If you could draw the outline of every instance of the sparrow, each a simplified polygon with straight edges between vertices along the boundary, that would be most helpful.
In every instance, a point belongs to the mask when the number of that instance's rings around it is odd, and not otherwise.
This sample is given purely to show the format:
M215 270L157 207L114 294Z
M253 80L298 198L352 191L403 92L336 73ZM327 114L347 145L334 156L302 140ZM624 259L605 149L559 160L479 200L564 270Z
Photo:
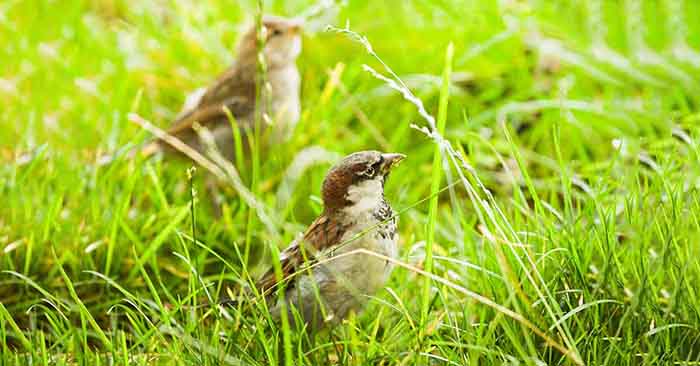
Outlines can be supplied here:
M364 253L348 253L358 249L364 249L391 258L398 258L397 218L384 195L384 185L391 170L406 157L402 154L361 151L347 156L328 171L322 186L323 211L301 237L280 253L280 263L285 284L284 298L277 293L281 284L271 268L256 282L257 289L263 294L273 319L279 320L283 309L287 309L289 319L294 322L297 311L303 323L315 329L340 322L352 311L360 313L369 298L384 286L393 269L392 262Z
M301 31L302 23L298 20L266 15L262 20L262 33L254 26L242 36L237 47L238 59L207 88L199 93L195 92L194 99L189 101L167 131L171 135L175 136L201 153L205 151L194 128L195 122L208 129L213 134L216 145L224 157L233 160L235 147L231 125L225 109L230 111L243 135L253 130L255 124L256 108L260 108L261 115L270 117L260 125L273 124L271 138L278 141L287 137L300 117L300 76L295 62L301 51ZM165 142L158 140L145 146L141 151L141 155L148 156L160 151L174 152ZM266 68L266 81L270 84L257 86L262 79L258 66L258 54L262 54ZM257 100L256 87L262 88L261 100ZM264 41L264 48L259 53L258 46L261 37Z

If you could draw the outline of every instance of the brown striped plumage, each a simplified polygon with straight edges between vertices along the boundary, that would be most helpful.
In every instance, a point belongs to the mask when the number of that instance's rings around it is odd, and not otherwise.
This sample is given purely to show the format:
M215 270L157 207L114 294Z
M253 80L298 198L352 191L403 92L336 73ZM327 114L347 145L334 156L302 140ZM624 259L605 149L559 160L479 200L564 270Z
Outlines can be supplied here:
M260 127L266 128L268 119L274 124L271 138L278 140L285 138L290 132L299 117L300 111L300 102L299 97L300 79L295 61L301 49L301 24L298 20L269 16L264 16L263 21L263 34L265 45L261 52L266 62L266 77L269 87L261 87L262 93L260 102L256 97L261 78L257 60L258 52L258 32L254 26L240 40L236 62L207 88L192 108L186 109L180 113L167 132L199 151L204 150L193 127L196 123L210 130L213 134L217 145L225 157L233 160L234 150L234 143L230 120L227 115L226 108L232 114L243 135L252 129L256 119L256 108L260 108L260 116L267 115ZM147 156L160 151L174 151L161 141L155 141L142 148L141 153Z
M383 189L385 180L391 169L405 157L399 154L384 154L374 151L365 151L348 156L330 170L324 181L322 192L324 203L324 212L311 225L302 237L294 242L281 253L280 260L286 291L285 304L293 320L295 311L299 313L303 321L316 328L327 322L336 322L344 318L351 311L360 311L367 299L383 286L392 268L391 264L375 257L359 254L333 258L356 249L364 249L391 257L396 257L398 236L396 229L396 219L391 208L384 198ZM278 278L271 268L258 281L256 287L265 294L273 315L279 316L283 304L277 301ZM316 289L322 302L317 301Z

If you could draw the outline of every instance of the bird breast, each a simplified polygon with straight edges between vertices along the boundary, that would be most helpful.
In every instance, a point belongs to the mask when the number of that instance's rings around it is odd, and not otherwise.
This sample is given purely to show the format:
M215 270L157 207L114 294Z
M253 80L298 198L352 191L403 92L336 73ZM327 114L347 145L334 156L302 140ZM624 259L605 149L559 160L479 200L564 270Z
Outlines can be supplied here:
M268 73L268 79L272 88L272 97L270 98L273 122L283 128L278 129L282 132L278 137L285 139L289 136L300 116L301 108L299 95L300 93L300 76L295 64L292 64L286 67L270 69Z
M302 275L293 290L288 294L287 300L296 307L307 321L314 319L331 319L336 322L344 318L351 310L361 311L367 301L379 290L385 286L393 267L391 262L366 253L352 253L359 248L396 259L398 250L397 246L398 236L396 229L396 221L388 204L382 200L374 210L368 211L360 217L345 217L346 221L350 224L338 245L324 250L317 254L317 258L322 264L313 268L312 275ZM318 304L317 289L320 293L324 307L332 317L320 316L314 304ZM279 303L273 310L273 315L279 311Z
M393 264L384 259L365 253L354 253L335 259L331 257L361 249L392 258L397 258L398 254L396 220L388 204L382 200L380 204L376 206L374 210L369 210L364 213L351 218L347 217L352 223L342 238L340 248L332 249L329 253L325 253L333 263L328 265L341 276L353 287L364 295L371 295L383 287L393 268Z

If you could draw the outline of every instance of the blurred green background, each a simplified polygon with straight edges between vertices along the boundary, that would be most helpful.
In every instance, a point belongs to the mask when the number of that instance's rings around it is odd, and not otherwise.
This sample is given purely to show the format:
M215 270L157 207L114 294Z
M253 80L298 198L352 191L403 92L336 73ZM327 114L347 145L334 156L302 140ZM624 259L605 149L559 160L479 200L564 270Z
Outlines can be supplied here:
M387 198L401 213L402 260L421 267L427 222L438 220L435 255L460 261L436 260L435 273L517 311L546 331L554 322L537 302L557 303L576 350L586 364L664 364L699 360L698 239L700 228L699 174L700 2L688 0L635 1L444 1L438 0L317 2L264 1L264 12L295 17L319 5L320 12L309 20L298 64L302 75L302 117L290 141L263 152L260 166L238 165L243 180L270 209L279 206L275 192L296 154L313 144L340 155L368 149L402 152L410 156L387 184ZM30 343L87 363L106 348L86 325L88 311L112 341L133 354L157 353L176 363L218 364L223 354L245 356L248 364L278 361L277 333L268 339L217 318L215 331L180 309L171 315L185 324L185 333L220 350L203 355L183 338L167 341L148 338L158 329L108 313L125 295L86 270L99 272L145 300L154 296L139 267L152 276L163 302L176 303L202 295L193 272L220 290L235 277L212 250L241 268L238 253L250 248L253 274L269 262L269 244L282 248L320 212L319 188L328 164L311 166L289 200L277 209L283 232L272 236L232 189L223 188L223 214L216 214L205 186L206 172L199 168L193 181L199 193L194 227L208 251L187 241L192 230L186 161L127 159L127 151L150 137L126 118L132 111L164 128L172 121L189 92L210 82L235 59L234 47L240 33L252 21L259 3L251 1L4 1L0 4L0 256L0 296L4 358L22 347L22 332ZM378 364L444 362L480 364L571 362L515 320L437 285L430 320L416 325L420 304L417 296L422 278L399 269L389 282L394 294L385 294L358 320L335 333L351 341L342 349L323 347L298 357L299 362ZM465 155L504 212L504 221L517 232L552 295L543 296L524 279L531 269L517 265L524 252L501 252L479 230L478 210L461 187L441 195L438 217L429 217L427 203L416 204L430 195L434 143L409 124L425 125L415 107L362 69L364 63L383 73L385 69L358 44L342 34L324 31L326 24L346 27L367 37L374 49L436 116L446 45L455 44L445 137ZM49 297L37 287L68 303L64 320L50 306L27 314L27 309ZM62 269L75 284L77 299L70 295ZM328 83L332 69L340 73L339 84ZM216 329L229 333L225 340L217 340ZM187 264L172 252L187 253Z

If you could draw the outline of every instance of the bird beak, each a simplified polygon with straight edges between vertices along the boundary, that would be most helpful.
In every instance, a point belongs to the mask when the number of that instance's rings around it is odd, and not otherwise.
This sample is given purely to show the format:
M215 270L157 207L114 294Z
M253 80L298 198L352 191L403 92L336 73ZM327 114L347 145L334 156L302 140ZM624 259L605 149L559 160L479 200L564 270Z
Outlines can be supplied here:
M386 153L382 155L383 160L381 168L383 174L388 174L390 170L399 164L399 163L406 158L406 155L397 153Z

